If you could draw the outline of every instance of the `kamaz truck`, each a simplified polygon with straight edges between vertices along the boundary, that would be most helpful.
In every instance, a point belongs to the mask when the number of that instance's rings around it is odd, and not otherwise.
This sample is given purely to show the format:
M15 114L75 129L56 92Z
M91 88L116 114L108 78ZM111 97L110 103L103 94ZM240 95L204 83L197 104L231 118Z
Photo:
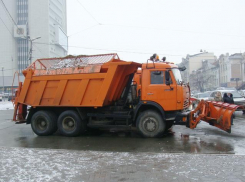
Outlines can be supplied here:
M104 55L82 56L68 56L63 58L39 59L32 63L28 68L23 71L25 78L24 82L19 82L19 86L15 93L13 120L19 123L31 124L32 129L37 135L42 136L51 135L58 130L62 135L69 136L76 136L86 133L88 129L115 129L136 130L144 137L160 137L174 125L183 125L189 128L194 129L201 120L206 122L227 132L231 132L231 120L232 114L239 106L227 104L221 102L201 101L195 109L190 110L190 86L182 81L180 72L185 70L164 59L161 61L153 57L142 64L135 62L121 61L117 54L102 54Z

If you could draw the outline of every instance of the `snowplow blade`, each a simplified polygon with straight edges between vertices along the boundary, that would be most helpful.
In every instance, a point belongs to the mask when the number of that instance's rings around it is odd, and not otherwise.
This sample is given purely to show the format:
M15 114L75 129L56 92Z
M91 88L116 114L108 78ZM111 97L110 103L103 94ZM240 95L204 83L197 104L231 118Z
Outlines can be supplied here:
M211 101L207 101L201 100L201 101L195 109L196 110L191 111L189 117L189 128L194 129L201 120L206 122L213 126L214 126L223 130L229 133L231 133L231 119L236 109L242 107L237 105L220 102Z

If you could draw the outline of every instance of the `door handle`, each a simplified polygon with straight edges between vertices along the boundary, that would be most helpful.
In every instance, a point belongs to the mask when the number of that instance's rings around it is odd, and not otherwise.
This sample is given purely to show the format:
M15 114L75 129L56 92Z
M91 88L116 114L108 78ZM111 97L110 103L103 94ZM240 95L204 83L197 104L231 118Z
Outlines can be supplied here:
M153 95L153 93L147 93L147 95Z

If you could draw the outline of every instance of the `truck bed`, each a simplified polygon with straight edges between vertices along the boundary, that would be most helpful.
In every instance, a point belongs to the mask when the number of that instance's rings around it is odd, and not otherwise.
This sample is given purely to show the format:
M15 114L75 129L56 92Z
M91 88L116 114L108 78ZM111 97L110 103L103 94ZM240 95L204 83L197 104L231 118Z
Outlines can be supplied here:
M20 94L18 100L19 103L36 107L41 106L56 106L92 107L100 107L108 105L119 99L132 73L133 75L141 65L139 63L123 61L113 55L112 59L101 64L94 61L92 65L88 63L81 66L58 67L55 68L54 64L50 64L54 60L50 59L49 65L54 65L47 68L45 64L48 59L41 60L37 60L41 69L37 69L35 64L33 64L27 69L23 71L25 78L23 85L20 89ZM91 55L88 60L94 60ZM93 58L98 60L98 55ZM81 56L81 58L85 57L88 58L88 56ZM56 60L55 65L59 65ZM99 55L101 58L104 55Z

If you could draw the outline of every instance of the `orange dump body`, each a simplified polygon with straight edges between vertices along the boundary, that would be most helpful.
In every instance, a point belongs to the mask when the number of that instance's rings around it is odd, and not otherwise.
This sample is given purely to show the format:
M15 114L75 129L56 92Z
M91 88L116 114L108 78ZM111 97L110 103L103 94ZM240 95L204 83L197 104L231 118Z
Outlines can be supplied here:
M28 105L35 107L44 106L53 106L85 107L100 107L108 105L119 99L132 73L133 75L141 65L134 62L121 61L116 54L110 54L106 55L71 57L67 57L65 65L59 65L60 62L65 60L55 61L58 59L49 59L37 60L26 70L22 72L25 76L25 80L21 88L19 86L19 96L16 96L15 105L21 104ZM73 63L68 61L73 58ZM56 65L52 66L52 60Z

